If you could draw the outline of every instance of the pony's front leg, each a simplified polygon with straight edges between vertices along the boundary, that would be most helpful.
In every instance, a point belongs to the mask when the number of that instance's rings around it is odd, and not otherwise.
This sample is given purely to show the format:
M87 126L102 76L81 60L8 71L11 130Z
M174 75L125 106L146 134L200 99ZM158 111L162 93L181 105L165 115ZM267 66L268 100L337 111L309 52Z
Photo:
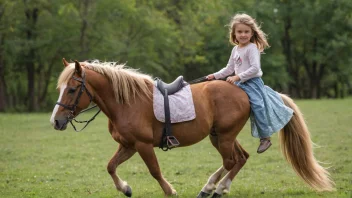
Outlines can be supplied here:
M116 153L114 155L109 162L107 166L107 170L111 176L113 180L117 190L121 191L121 192L128 197L131 197L132 195L132 190L128 184L117 176L116 171L117 166L118 166L127 160L131 157L136 153L136 150L128 148L125 147L120 144L118 149Z
M136 144L136 148L139 154L147 166L151 175L158 181L165 194L165 196L168 196L177 195L176 191L173 189L172 185L167 182L163 177L161 173L159 165L155 154L153 145L140 142Z

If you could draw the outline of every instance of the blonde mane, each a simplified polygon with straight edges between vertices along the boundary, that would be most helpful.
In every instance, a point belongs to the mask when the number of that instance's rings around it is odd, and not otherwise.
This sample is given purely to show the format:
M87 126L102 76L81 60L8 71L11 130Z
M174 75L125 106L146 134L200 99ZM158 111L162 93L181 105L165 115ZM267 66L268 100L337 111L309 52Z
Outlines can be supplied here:
M148 82L153 83L153 80L151 76L144 74L140 72L136 69L125 67L125 65L120 65L115 62L103 62L95 61L90 63L83 67L101 74L108 78L113 88L114 94L115 94L116 102L120 104L128 104L138 96L143 96L151 97L152 93L148 86ZM57 88L63 84L67 84L71 78L74 72L75 64L71 62L62 72L58 80Z

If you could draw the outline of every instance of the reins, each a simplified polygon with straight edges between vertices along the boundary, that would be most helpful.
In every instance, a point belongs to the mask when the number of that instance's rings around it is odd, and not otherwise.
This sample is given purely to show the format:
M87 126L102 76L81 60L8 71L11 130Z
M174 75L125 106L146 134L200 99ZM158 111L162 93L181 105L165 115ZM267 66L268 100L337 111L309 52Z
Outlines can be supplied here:
M70 122L75 131L78 132L82 131L90 122L94 120L97 115L101 112L101 109L99 109L91 119L84 121L77 121L74 117L71 121L70 119ZM86 123L82 129L78 130L76 128L72 121L72 120L76 122L77 123ZM81 114L97 107L100 108L96 105L93 106L80 112L77 116Z
M198 78L188 82L190 84L197 84L198 83L207 81L207 80L206 76L204 76L199 78Z

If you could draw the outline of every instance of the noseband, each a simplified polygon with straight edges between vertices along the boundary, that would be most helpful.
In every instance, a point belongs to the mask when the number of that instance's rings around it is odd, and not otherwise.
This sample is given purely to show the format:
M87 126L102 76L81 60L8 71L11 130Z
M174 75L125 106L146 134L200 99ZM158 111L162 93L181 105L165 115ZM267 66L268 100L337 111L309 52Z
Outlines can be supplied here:
M93 100L93 97L91 93L88 90L86 86L85 75L85 73L83 69L82 71L82 78L78 78L74 76L72 76L73 79L81 83L80 89L76 99L73 105L68 105L58 102L56 102L56 104L65 108L66 109L70 110L70 114L67 117L67 122L70 122L76 132L82 131L90 122L94 120L97 115L101 112L101 109L90 119L86 121L77 121L74 117L74 112L76 109L79 103L80 98L85 90L88 96L89 96L90 102L90 104ZM77 123L86 123L82 129L78 130L77 130L72 121L73 120ZM90 110L97 107L97 105L95 105L82 111L77 114L77 116L82 113Z

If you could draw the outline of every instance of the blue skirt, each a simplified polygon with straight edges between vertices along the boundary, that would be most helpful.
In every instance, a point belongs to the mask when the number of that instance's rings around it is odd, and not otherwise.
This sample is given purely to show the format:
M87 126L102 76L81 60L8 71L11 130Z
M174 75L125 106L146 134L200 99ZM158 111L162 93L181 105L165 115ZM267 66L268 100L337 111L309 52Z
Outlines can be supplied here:
M252 136L260 138L270 137L274 133L282 129L290 120L293 115L293 110L285 105L282 99L278 93L267 86L265 86L261 78L258 77L247 80L246 82L235 82L235 84L246 92L249 98L251 109L250 118L251 124L251 128Z

